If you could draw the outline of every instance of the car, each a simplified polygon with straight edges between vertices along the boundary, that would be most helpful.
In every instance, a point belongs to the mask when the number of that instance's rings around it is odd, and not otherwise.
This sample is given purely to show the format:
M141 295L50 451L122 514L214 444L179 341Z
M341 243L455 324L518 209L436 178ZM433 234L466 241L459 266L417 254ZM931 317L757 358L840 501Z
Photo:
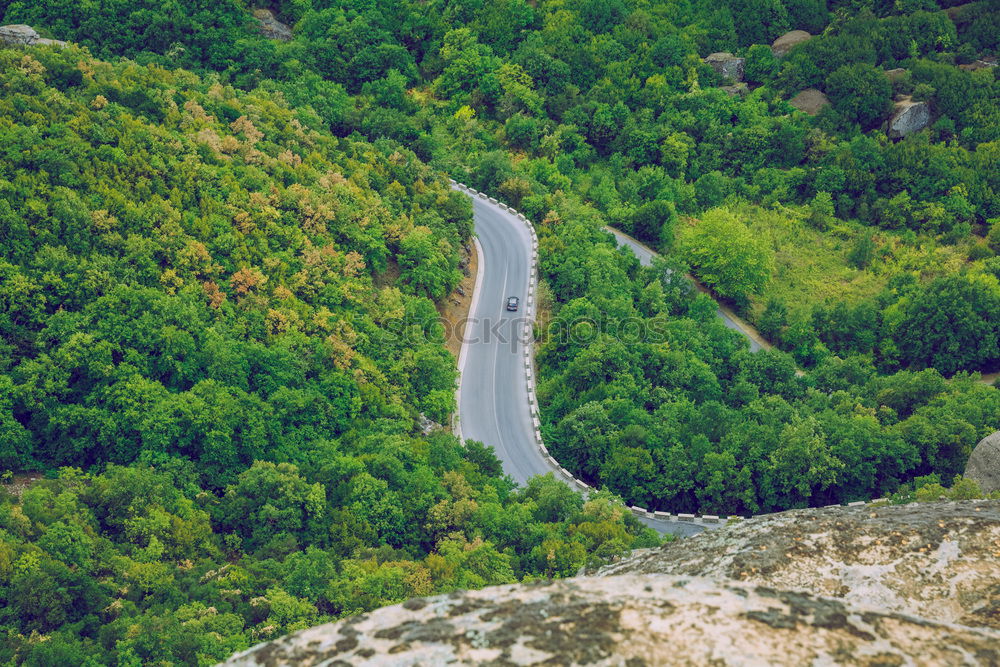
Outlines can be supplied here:
M512 296L507 298L506 311L517 311L519 306L519 301L518 297Z

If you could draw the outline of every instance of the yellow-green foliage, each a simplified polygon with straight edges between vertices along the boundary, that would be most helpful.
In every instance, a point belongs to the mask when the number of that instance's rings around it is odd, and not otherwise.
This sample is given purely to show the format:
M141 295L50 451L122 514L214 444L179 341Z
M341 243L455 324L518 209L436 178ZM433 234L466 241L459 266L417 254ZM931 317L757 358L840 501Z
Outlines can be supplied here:
M74 48L0 51L0 138L5 158L0 164L0 295L5 361L0 367L0 405L7 407L0 465L13 467L131 461L144 450L182 454L203 463L205 477L219 485L257 458L301 456L300 449L344 432L356 421L391 420L406 430L418 411L445 422L453 406L454 361L442 345L431 298L440 300L458 282L458 249L472 231L469 203L408 151L335 137L321 130L316 115L287 108L278 94L244 92L186 71L99 61ZM377 287L372 277L384 272L392 259L403 269L398 282Z
M902 234L877 230L872 237L875 244L874 258L866 270L851 265L849 255L856 242L871 230L853 222L835 221L829 230L821 231L809 226L806 211L795 207L766 208L746 203L738 203L725 208L748 226L753 236L765 239L774 253L775 271L763 291L751 298L753 317L759 317L769 299L776 298L786 303L791 311L802 310L808 312L812 305L828 300L854 302L874 297L884 289L892 277L904 273L913 273L923 280L955 273L967 262L966 246L948 246L927 237L906 240ZM698 229L698 219L679 226L678 239L683 245Z

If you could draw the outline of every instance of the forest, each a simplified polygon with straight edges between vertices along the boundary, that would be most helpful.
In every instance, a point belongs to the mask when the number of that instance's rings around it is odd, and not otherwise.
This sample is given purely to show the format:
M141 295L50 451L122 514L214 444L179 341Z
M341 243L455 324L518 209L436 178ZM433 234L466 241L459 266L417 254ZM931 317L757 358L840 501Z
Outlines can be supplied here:
M1000 0L760 0L653 2L649 0L285 0L255 5L238 0L0 0L2 24L24 23L70 46L0 49L0 470L0 659L17 665L210 664L266 638L419 595L559 575L660 540L625 509L626 503L671 511L743 515L889 496L902 501L975 492L957 477L977 440L1000 428L1000 392L981 378L1000 369L1000 169ZM489 193L528 214L538 229L541 277L537 359L543 434L559 463L603 491L584 499L550 476L517 488L488 447L420 428L424 420L447 425L454 408L455 358L446 350L437 307L459 283L473 230L470 204L448 188L448 176ZM684 278L689 271L779 348L757 353L716 319L716 303ZM889 137L883 124L903 98L929 105L933 122L905 138ZM629 233L663 254L650 268L616 246L607 225ZM718 51L744 58L744 81L735 86L703 59ZM265 7L293 29L288 42L261 35L251 10ZM788 103L803 89L820 89L830 103L811 115ZM777 56L770 43L795 28L814 36Z

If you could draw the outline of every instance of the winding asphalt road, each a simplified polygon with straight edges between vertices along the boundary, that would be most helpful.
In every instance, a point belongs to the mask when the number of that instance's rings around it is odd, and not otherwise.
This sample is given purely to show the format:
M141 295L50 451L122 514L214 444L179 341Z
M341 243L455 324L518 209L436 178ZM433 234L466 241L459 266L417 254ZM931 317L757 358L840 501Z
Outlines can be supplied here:
M533 425L529 408L523 347L525 343L524 325L529 322L526 303L529 281L531 237L527 228L516 216L487 201L473 196L475 229L482 255L480 259L483 270L478 296L465 331L465 354L459 398L459 421L463 438L477 440L493 447L507 474L523 486L530 477L553 470L535 444ZM505 309L508 296L518 296L521 301L520 310L512 313Z
M459 422L462 438L480 441L493 447L506 473L523 486L532 476L555 472L557 479L564 479L542 454L535 442L527 391L527 370L524 363L525 325L534 313L526 312L532 241L528 229L515 215L479 197L472 197L475 228L480 250L481 279L465 333L465 341L460 363L461 383L459 390ZM662 533L691 535L706 529L703 525L638 516L640 520ZM510 295L521 298L521 309L517 312L505 311L506 300Z
M613 234L619 246L629 247L639 260L640 264L647 266L651 265L653 257L657 256L657 253L637 240L611 227L605 229ZM731 316L720 308L717 313L724 325L747 338L751 351L756 352L764 348L758 337L742 326Z

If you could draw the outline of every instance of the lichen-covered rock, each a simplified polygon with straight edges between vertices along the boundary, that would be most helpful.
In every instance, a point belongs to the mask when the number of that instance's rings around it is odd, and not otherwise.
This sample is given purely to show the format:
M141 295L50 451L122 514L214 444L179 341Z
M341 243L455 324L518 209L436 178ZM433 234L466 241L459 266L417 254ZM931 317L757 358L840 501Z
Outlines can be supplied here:
M1000 628L1000 501L924 502L900 506L868 506L797 510L755 518L642 552L598 570L598 575L639 574L693 575L741 581L786 590L806 591L855 604L864 604L944 622Z
M749 92L749 86L745 83L742 82L731 85L719 87L731 97L745 97Z
M892 69L884 70L884 74L891 82L895 82L904 78L908 72L908 70L901 68L894 68Z
M845 605L840 601L736 583L718 583L706 579L652 575L628 575L615 577L569 579L537 585L508 585L411 601L346 620L302 631L238 654L223 664L232 666L401 665L484 664L494 665L577 664L620 665L685 665L807 664L910 665L995 664L1000 660L1000 632L983 628L968 628L909 617L901 614Z
M790 105L810 115L816 115L823 107L828 106L830 102L826 95L820 90L812 88L801 91L788 101Z
M287 25L279 21L271 11L266 9L258 9L253 12L254 16L260 24L260 33L267 38L282 41L288 41L292 39L293 35L292 29Z
M1000 431L997 431L980 441L970 455L965 471L964 476L977 482L981 490L985 493L1000 491Z
M0 44L4 44L12 46L23 46L46 45L66 46L66 42L59 40L55 40L41 37L38 32L31 27L23 24L14 24L12 25L0 26Z
M0 26L0 43L11 45L27 46L32 44L41 37L34 29L29 26L21 24L12 25Z
M778 57L783 57L795 46L812 38L812 36L809 32L802 30L792 30L777 38L772 44L771 48L774 55Z
M901 138L925 128L930 124L932 116L929 105L925 102L915 102L906 97L895 103L894 111L888 122L888 133L891 138Z
M723 77L735 82L739 82L743 80L745 59L733 56L733 54L726 52L719 52L708 55L704 60Z

